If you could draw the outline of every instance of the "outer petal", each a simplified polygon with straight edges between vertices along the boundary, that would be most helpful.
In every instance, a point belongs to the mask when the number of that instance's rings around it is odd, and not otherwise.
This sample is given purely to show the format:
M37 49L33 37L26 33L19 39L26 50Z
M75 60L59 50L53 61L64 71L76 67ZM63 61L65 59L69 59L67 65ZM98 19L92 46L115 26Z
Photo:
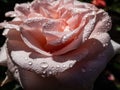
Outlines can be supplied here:
M25 3L23 4L16 4L15 9L16 14L17 12L17 16L24 18L26 18L30 13L30 4L29 3Z
M96 20L95 27L93 31L93 33L101 32L105 33L103 32L106 32L110 30L112 25L111 20L111 19L108 14L108 13L101 9L100 10L96 12ZM91 35L92 37L92 34Z
M76 87L76 90L79 88L83 90L88 90L88 86L90 88L92 85L95 79L105 66L107 62L108 62L110 58L107 57L113 56L112 55L113 53L112 48L109 42L109 36L106 34L103 35L101 34L94 38L95 37L91 37L91 39L89 39L84 43L77 49L75 50L60 56L47 57L39 54L36 52L35 52L26 46L22 40L21 40L18 32L11 30L8 34L9 39L8 43L9 53L11 55L12 61L13 62L15 63L15 68L16 66L18 67L18 71L20 75L20 77L15 75L16 79L22 84L24 88L29 90L30 88L33 90L40 88L45 88L47 83L49 88L55 88L53 84L55 83L56 87L61 87L58 85L62 85L61 88L71 88L74 90L75 88L73 87ZM30 79L32 83L33 82L37 82L40 84L30 84ZM15 70L9 68L12 73L15 73ZM104 46L102 45L107 41L108 45ZM17 36L15 37L17 38L12 38L12 34ZM45 82L43 78L43 77L46 77ZM101 35L104 36L101 39ZM23 49L24 51L24 52L22 51ZM74 82L74 83L71 82L75 81ZM63 86L66 85L68 86Z
M90 58L88 54L88 57L85 58L83 62L79 62L79 64L76 64L75 68L73 67L72 69L65 72L58 76L58 77L63 84L64 85L66 86L67 85L71 87L72 88L81 86L80 89L83 90L90 90L90 88L92 88L94 82L98 76L105 67L108 62L112 57L114 55L113 50L111 45L109 45L105 50L97 55L95 56L97 57L91 58Z
M6 43L1 47L3 48L0 48L0 65L7 66L8 55Z
M107 63L114 54L113 51L111 44L105 48L103 46L98 40L94 39L89 39L91 40L87 40L85 44L84 44L78 49L65 55L51 58L48 57L44 58L44 61L48 63L46 65L44 62L43 70L39 67L43 67L41 63L38 63L42 61L42 58L39 58L40 57L39 54L33 53L36 57L39 57L36 60L34 57L32 61L29 56L28 58L25 54L21 56L20 51L11 52L11 54L13 61L17 64L20 74L20 79L23 86L26 90L32 90L37 89L35 90L43 89L47 87L52 88L52 89L58 87L63 89L64 88L70 89L71 87L71 90L79 89L86 90L90 90L95 80L99 74L104 68ZM53 63L53 64L54 67L50 68L52 65L52 64L50 64L49 60L52 60L62 64L63 63L66 61L76 61L76 63L67 63L70 65L62 65ZM63 69L67 68L68 69L62 72L59 72L61 69L61 65ZM37 84L29 83L30 81L35 83ZM52 73L55 72L58 71L57 73ZM47 78L44 78L42 77L46 77ZM48 75L50 77L47 77ZM54 83L55 85L55 86L53 85ZM48 61L46 60L49 59ZM18 57L20 58L17 58ZM37 61L38 60L40 61ZM57 66L58 65L60 66Z

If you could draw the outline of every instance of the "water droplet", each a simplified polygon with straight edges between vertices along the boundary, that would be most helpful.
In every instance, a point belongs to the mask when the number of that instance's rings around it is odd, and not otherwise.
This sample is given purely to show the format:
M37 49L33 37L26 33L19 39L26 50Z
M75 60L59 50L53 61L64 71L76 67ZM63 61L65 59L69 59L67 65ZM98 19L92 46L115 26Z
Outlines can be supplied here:
M67 67L65 66L67 65L63 65L63 68Z
M49 71L49 75L52 75L52 71Z
M18 69L15 69L15 73L18 73Z
M44 78L47 76L44 75L40 75Z
M58 68L61 66L57 65L57 69Z
M70 63L69 66L71 69L73 67L73 63Z
M86 36L84 40L86 41L87 40Z
M34 64L30 61L27 63L30 65Z
M25 60L28 60L27 56L26 58L25 56Z
M8 72L5 72L6 77L8 74Z
M104 47L108 46L108 43L104 43L106 44L103 44L103 48Z
M109 26L107 22L106 27L108 27Z
M45 72L47 71L43 71L43 74L47 73Z
M41 67L45 69L46 67L47 69L48 65L46 62L42 62L40 65Z
M108 23L108 27L110 25L109 21Z

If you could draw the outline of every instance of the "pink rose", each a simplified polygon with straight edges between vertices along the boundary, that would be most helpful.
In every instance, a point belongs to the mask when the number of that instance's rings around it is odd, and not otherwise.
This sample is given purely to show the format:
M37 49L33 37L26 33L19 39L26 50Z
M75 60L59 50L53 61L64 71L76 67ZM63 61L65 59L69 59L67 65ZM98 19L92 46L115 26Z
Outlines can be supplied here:
M110 40L110 38L107 32L111 27L111 20L107 13L104 10L96 8L94 5L80 2L75 0L35 0L30 3L16 4L14 11L6 13L6 16L15 17L12 21L8 22L4 22L0 24L0 26L5 28L3 35L7 36L7 40L4 46L3 46L1 54L1 62L6 60L8 69L8 74L7 81L12 76L17 80L18 80L22 87L26 90L45 90L49 89L53 90L58 88L61 90L90 90L93 86L94 81L100 73L104 68L114 53ZM4 53L4 56L2 56L2 53Z

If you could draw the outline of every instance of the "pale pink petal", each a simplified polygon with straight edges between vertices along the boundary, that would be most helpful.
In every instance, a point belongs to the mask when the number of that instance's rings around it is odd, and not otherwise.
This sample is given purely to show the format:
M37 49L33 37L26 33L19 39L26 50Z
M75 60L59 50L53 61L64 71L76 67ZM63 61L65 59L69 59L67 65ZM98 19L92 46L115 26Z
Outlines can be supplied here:
M32 44L30 44L30 42L25 41L23 42L23 40L26 40L26 39L21 39L21 36L20 33L17 31L16 30L10 30L7 36L7 38L9 38L9 41L8 41L8 46L10 48L10 51L12 48L13 50L19 50L19 49L22 49L28 51L29 49L30 51L36 51L36 52L39 52L39 54L47 55L47 56L50 56L50 54L44 51L41 49L40 45L38 45L40 47L38 48L34 46ZM33 50L31 48L33 48ZM13 36L15 36L13 37ZM37 45L35 44L35 45ZM27 46L27 45L29 45ZM28 46L30 46L28 47ZM29 48L29 47L31 47ZM35 47L35 48L34 48Z
M39 29L37 28L41 29L45 23L47 23L49 19L41 17L32 17L30 18L25 20L22 26L20 26L26 29L27 28L32 29L30 28Z
M103 32L106 32L110 30L112 25L111 20L111 19L108 15L104 10L100 10L96 12L96 23L95 28L93 32L94 33L101 32L105 33ZM92 34L91 33L91 35L92 35Z
M0 28L13 29L20 31L18 30L20 30L20 26L13 24L5 21L2 23L0 23Z
M0 48L0 65L7 66L7 62L8 58L9 55L8 55L6 43Z
M40 1L36 0L38 1L34 1L31 6L31 9L36 12L41 14L45 17L52 18L58 18L59 16L59 14L57 12L55 7L50 4L50 2L44 1Z
M9 17L16 17L17 15L14 11L10 11L4 14L6 15L4 16Z
M80 86L79 88L81 88L83 84L88 85L86 86L93 84L94 81L102 70L104 69L106 64L108 61L110 57L109 56L113 57L112 56L112 49L110 44L109 47L103 47L103 45L98 40L94 39L89 39L82 45L77 49L66 54L59 56L55 56L51 58L52 57L42 58L42 57L40 58L34 59L34 63L32 58L30 58L30 52L20 51L13 51L12 50L11 55L13 59L16 64L25 69L21 69L19 68L21 74L22 84L25 85L26 88L29 88L30 87L28 84L28 80L25 79L24 81L24 77L28 78L26 77L28 76L23 76L26 75L29 71L35 73L33 72L40 74L39 79L35 79L34 81L36 82L37 80L40 81L41 81L42 77L45 77L49 75L55 75L56 78L57 76L58 81L59 81L64 84L65 84L66 81L69 86L73 85L72 86L72 88L77 85L77 87ZM42 69L47 68L45 69L46 71L44 75L43 72L40 67L42 67L42 64L40 63L44 62L42 61L47 62L47 65ZM32 85L31 87L33 88L37 87L42 84L42 85L46 84L44 82L40 82L42 83L38 85L30 84ZM55 68L55 70L53 70L52 65L57 68L57 72ZM72 77L72 81L74 81L74 83L70 82L68 82ZM64 69L65 70L64 73L61 73L61 70ZM76 61L76 64L75 64L71 62L69 61ZM64 63L66 62L70 62L71 63L66 64ZM84 77L85 81L80 81L78 80L83 80ZM25 62L24 58L28 59ZM92 76L96 77L95 78L91 78ZM87 78L90 78L89 81L89 83ZM31 73L33 76L34 79L34 76L35 75ZM24 73L21 71L25 70ZM27 77L29 78L30 78L31 74L30 76ZM107 38L106 36L103 38ZM83 87L83 89L85 88L87 87ZM102 68L98 68L101 67L102 65ZM29 80L34 80L32 79L30 79ZM24 62L22 61L23 59L24 61ZM62 69L58 69L61 68L63 68ZM56 71L57 73L57 74L55 73ZM61 87L64 88L64 86ZM89 84L84 84L87 83ZM39 55L37 56L39 57ZM102 63L101 61L102 59ZM36 78L38 78L37 76ZM27 87L26 85L27 83ZM68 86L67 88L69 88ZM90 44L92 45L89 45ZM96 58L93 58L94 57ZM67 69L69 70L66 70ZM70 74L71 73L73 74Z
M64 19L66 22L71 16L72 18L72 14L70 10L66 10L62 13L61 14L60 18Z
M29 15L30 13L30 6L28 2L28 4L24 3L25 4L16 4L15 9L16 14L17 12L17 16L25 16L25 17Z
M71 43L67 45L63 48L62 48L59 50L53 53L55 55L63 54L67 52L75 49L79 46L80 46L81 43L85 42L86 39L88 39L93 30L94 26L91 26L91 24L88 19L91 18L91 21L95 19L94 17L91 17L93 13L89 13L87 14L82 18L81 22L83 22L79 25L80 26L76 28L76 29L69 33L64 36L65 38L62 40L66 41L70 39L72 37L76 38L71 42ZM88 26L86 26L86 28L83 26L87 25L85 24L88 24ZM84 30L87 31L87 32L84 33ZM89 30L90 28L90 31L88 31L87 30ZM87 28L88 27L88 29Z
M81 21L81 17L82 18L80 14L77 14L73 16L67 21L67 23L71 30L73 30L77 28L78 27L79 27ZM74 23L74 24L73 25L73 23Z
M108 33L102 33L98 32L98 33L91 34L93 35L89 37L89 39L93 38L100 41L102 43L103 47L107 47L109 45L110 39L110 35L109 37Z
M96 79L103 70L110 59L111 58L112 58L114 54L112 48L112 46L110 45L100 53L96 53L96 52L93 53L92 51L98 50L99 46L101 48L97 43L98 47L95 46L96 49L95 50L93 46L92 46L90 51L91 51L85 59L83 59L83 61L78 62L73 68L69 70L64 72L65 73L62 73L56 77L60 80L60 82L66 85L66 83L69 87L70 85L72 89L73 87L73 90L74 90L75 87L79 87L79 89L84 90L92 90L93 88L89 86L93 86L93 84ZM90 53L92 53L93 56L93 54L96 55L92 57Z

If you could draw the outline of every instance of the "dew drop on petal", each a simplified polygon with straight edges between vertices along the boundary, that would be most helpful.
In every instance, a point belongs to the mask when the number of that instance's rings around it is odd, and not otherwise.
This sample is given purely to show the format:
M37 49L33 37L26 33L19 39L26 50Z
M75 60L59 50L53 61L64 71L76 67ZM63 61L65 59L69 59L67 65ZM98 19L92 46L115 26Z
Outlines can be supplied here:
M15 73L18 73L18 69L15 69Z
M30 61L27 63L30 65L34 64Z
M87 39L88 38L84 38L85 42Z
M56 67L59 68L61 66L57 65Z
M65 66L67 65L63 65L63 68L67 67Z
M47 71L43 71L43 74L47 73L45 72Z
M45 62L43 62L39 65L43 68L46 69L48 66L49 65Z
M52 71L48 71L50 72L47 74L52 75Z
M104 47L108 46L108 43L104 43L106 44L103 44L103 48Z
M41 77L45 78L46 76L45 75L41 75Z
M69 66L71 69L73 67L73 63L70 63Z
M25 56L25 60L28 60L27 56L26 58Z

